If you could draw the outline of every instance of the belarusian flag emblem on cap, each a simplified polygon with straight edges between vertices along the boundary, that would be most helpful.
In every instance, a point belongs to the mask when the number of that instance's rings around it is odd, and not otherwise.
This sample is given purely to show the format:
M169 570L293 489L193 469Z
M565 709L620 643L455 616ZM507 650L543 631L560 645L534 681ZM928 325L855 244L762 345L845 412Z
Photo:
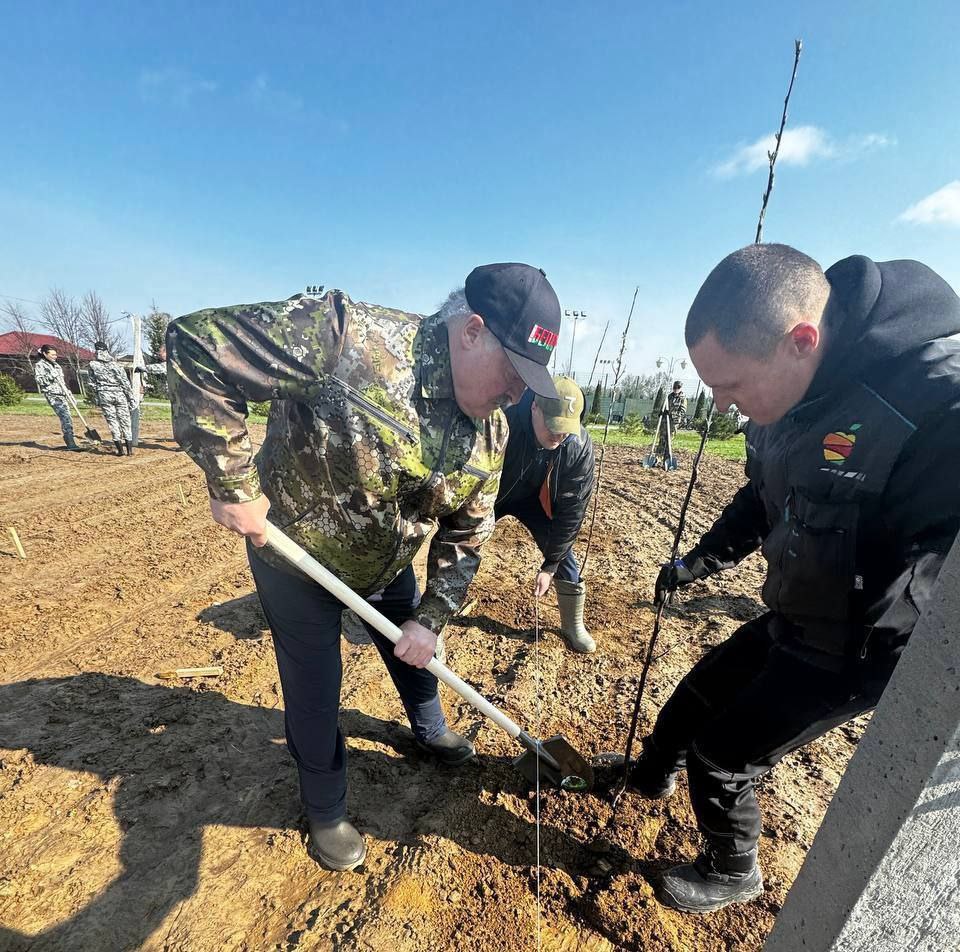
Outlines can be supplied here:
M558 340L558 334L542 327L538 324L533 327L528 339L528 343L533 343L545 349L550 353L555 347Z

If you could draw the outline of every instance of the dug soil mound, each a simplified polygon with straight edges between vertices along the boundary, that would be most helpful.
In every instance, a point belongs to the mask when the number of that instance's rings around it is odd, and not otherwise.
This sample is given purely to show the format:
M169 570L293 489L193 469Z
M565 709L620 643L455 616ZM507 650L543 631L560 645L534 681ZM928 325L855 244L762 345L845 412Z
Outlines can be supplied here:
M308 856L294 772L285 748L282 699L271 645L238 539L210 522L203 479L160 424L145 424L145 446L124 460L92 448L74 455L59 448L53 417L0 417L0 949L89 950L357 949L525 951L543 949L759 950L793 880L860 731L843 727L783 762L760 786L764 823L760 853L767 886L760 900L703 917L684 917L658 905L651 887L661 869L696 855L697 839L684 781L665 803L627 797L613 828L609 803L594 795L545 791L538 839L535 801L511 764L517 746L458 698L444 694L452 726L476 740L480 757L451 772L419 758L392 687L373 646L343 641L342 727L349 740L350 814L369 840L365 867L345 875L323 871ZM594 656L574 655L561 643L553 594L541 606L543 629L537 641L530 590L539 557L522 527L506 519L488 545L471 596L476 604L447 631L448 664L524 726L540 735L562 734L588 756L622 748L652 617L649 600L658 565L667 556L690 462L671 474L641 468L642 450L610 449L589 562L587 622L600 647ZM679 679L701 654L759 611L760 563L752 559L737 571L688 590L668 613L642 716L645 730ZM688 521L691 540L706 528L743 479L738 464L707 458ZM222 665L224 675L199 681L158 681L157 671L200 665ZM28 557L17 558L6 527L16 526Z

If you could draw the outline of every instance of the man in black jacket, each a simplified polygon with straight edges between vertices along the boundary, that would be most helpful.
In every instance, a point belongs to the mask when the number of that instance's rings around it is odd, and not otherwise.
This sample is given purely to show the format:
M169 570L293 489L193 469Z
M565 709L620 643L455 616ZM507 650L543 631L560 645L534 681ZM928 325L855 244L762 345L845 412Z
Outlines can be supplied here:
M559 396L557 400L536 396L529 390L517 405L506 410L510 432L495 510L496 519L511 514L529 529L544 558L535 580L536 597L545 595L552 579L556 589L561 622L561 633L574 651L586 653L595 652L596 645L583 623L586 587L571 549L585 517L594 482L594 453L591 439L581 424L584 401L583 393L573 379L560 377L554 380Z
M955 468L960 457L960 341L947 339L960 331L960 298L939 276L917 261L874 262L860 255L841 260L824 274L814 260L785 245L752 245L723 259L701 287L686 320L686 340L694 364L721 412L734 403L748 416L746 482L713 526L683 559L663 568L657 580L656 604L677 587L733 566L761 546L769 568L761 596L769 610L703 656L667 701L631 775L631 787L646 797L668 797L684 765L704 847L696 861L667 871L658 890L662 902L686 911L705 912L761 894L762 881L756 859L761 820L752 786L786 754L875 705L930 595L946 553L960 528L960 499Z

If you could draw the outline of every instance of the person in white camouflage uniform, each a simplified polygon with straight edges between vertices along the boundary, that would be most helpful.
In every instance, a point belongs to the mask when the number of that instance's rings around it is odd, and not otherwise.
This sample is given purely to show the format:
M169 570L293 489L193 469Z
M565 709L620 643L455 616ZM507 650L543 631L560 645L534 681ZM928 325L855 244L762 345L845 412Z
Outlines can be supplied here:
M68 401L69 394L62 369L57 362L57 350L51 345L43 345L40 349L39 356L34 367L35 378L38 390L44 396L59 419L65 444L70 450L79 450L76 441Z
M131 384L123 369L109 352L105 343L99 341L95 343L96 357L89 365L90 381L96 393L96 401L109 427L118 455L133 455L132 428L130 412L134 405L134 398Z

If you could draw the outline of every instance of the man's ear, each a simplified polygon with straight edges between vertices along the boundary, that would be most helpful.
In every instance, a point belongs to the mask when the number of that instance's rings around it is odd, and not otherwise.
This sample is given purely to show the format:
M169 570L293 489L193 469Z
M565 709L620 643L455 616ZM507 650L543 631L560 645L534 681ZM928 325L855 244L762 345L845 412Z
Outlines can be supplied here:
M808 322L801 322L792 328L788 335L796 354L802 358L806 358L815 353L819 345L821 337L819 328L815 325Z
M460 334L463 349L468 350L474 349L481 344L485 325L481 316L477 314L472 314L461 323Z

